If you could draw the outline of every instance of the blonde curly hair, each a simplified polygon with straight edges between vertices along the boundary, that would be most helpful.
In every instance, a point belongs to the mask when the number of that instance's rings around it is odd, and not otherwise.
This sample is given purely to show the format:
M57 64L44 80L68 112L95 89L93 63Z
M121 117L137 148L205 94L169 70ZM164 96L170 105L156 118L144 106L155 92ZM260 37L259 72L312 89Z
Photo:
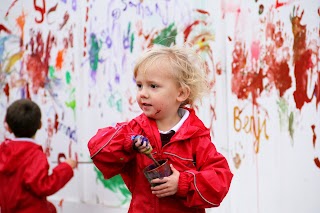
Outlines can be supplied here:
M189 46L179 46L175 45L170 47L159 45L154 45L149 49L138 59L133 72L135 78L139 69L145 72L150 65L154 65L156 63L160 63L164 61L168 62L171 67L173 77L175 77L179 85L184 88L188 88L190 90L190 94L188 98L180 105L183 106L188 105L188 104L192 106L197 100L201 100L209 91L208 83L206 79L206 75L207 67L203 59Z

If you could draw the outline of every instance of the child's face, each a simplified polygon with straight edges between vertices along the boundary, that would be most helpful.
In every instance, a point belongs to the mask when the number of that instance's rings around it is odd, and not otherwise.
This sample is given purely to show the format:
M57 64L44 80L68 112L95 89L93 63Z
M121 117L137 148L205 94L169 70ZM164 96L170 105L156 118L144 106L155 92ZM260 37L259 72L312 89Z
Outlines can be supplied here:
M166 62L159 63L155 63L149 66L146 71L139 69L136 76L137 92L137 101L140 107L143 111L146 116L157 120L168 119L168 117L172 117L177 116L177 111L180 105L183 100L181 100L181 92L182 90L177 81L170 73L172 72Z

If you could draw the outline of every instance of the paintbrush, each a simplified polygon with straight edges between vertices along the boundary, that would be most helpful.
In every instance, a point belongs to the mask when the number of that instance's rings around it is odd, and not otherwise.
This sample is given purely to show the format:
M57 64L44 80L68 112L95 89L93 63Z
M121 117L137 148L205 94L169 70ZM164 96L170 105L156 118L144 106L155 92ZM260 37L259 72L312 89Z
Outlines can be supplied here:
M147 151L143 153L148 157L154 162L157 167L161 166L160 165L158 162L158 161L155 160L151 153L151 152L153 149L151 145L149 143L149 148L146 150Z
M77 161L77 164L91 164L94 162L90 161ZM65 161L60 162L56 161L52 161L51 163L61 163Z

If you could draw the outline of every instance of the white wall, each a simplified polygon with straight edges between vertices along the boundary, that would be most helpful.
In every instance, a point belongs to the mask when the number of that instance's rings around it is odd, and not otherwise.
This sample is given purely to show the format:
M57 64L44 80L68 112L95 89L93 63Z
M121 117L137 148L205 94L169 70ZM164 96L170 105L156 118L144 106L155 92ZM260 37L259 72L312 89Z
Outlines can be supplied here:
M156 39L169 43L174 40L179 44L185 41L192 43L209 65L210 71L207 76L212 84L211 93L197 108L197 113L211 130L212 136L218 150L227 157L234 176L229 193L219 208L206 210L209 212L255 213L284 212L319 212L320 206L316 195L320 190L320 167L317 163L320 157L319 66L319 2L310 0L304 1L243 1L239 0L225 1L189 1L177 0L155 1L77 1L73 0L37 1L6 1L1 2L0 13L0 120L4 117L6 107L15 100L22 97L28 97L40 104L43 115L43 127L37 135L37 139L47 151L49 160L54 167L58 154L75 157L82 162L90 162L89 154L86 146L89 139L99 128L132 118L141 112L135 102L135 92L132 77L132 70L136 56ZM91 163L83 163L75 171L75 177L61 191L50 197L58 207L59 212L115 212L126 212L130 201L130 194L124 190L125 184L117 177L105 181ZM0 139L7 134L0 122Z

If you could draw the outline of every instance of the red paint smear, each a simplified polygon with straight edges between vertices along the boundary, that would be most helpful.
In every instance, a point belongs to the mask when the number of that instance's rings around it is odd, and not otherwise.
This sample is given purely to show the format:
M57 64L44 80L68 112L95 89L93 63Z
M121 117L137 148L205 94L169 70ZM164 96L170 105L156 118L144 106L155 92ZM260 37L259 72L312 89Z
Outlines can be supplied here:
M203 14L209 15L211 14L207 11L200 9L196 9L196 11Z
M320 72L318 72L317 80L318 78L316 85L315 84L314 94L316 97L316 107L318 110L318 106L320 102Z
M25 90L26 96L26 98L31 99L29 87L29 85L27 82Z
M48 119L47 123L48 121L47 132L48 136L50 139L53 135L53 131L54 133L53 129L54 130L51 119L49 117Z
M301 25L301 21L304 11L302 11L301 15L292 17L291 16L292 30L294 38L293 50L294 54L294 72L296 83L296 89L293 94L297 109L302 109L303 105L310 102L312 98L307 97L308 75L308 70L313 67L311 56L312 56L312 51L306 48L306 25ZM298 11L299 7L297 10Z
M267 70L266 74L269 82L274 84L276 88L279 92L281 98L287 90L292 87L292 80L290 74L290 69L286 58L282 58L277 55L278 50L283 46L284 39L280 30L276 31L275 24L271 23L267 23L266 28L266 38L270 41L266 48L266 52L263 58L267 66ZM281 23L279 22L276 24L281 25Z
M47 71L41 60L41 58L39 55L33 54L28 57L27 66L26 66L30 77L32 82L32 88L34 93L37 94L39 88L43 88L45 85L46 77L46 73Z
M283 44L284 40L280 31L276 33L275 36L275 44L277 48L279 48L283 46Z
M0 34L1 32L1 31L5 31L6 33L11 34L11 31L6 28L3 24L0 24Z
M14 0L12 4L10 6L7 12L6 13L5 17L7 17L9 13L9 12L12 8L14 5L18 0Z
M253 104L258 106L257 99L263 90L263 77L262 69L260 69L258 73L253 72L249 72L243 75L242 73L238 73L238 74L233 76L232 91L238 95L236 96L240 99L246 99L250 96L248 95L251 94Z
M65 12L63 19L63 21L61 25L60 26L60 30L63 28L68 21L70 17L68 13L69 12Z
M69 31L69 42L71 47L75 46L73 44L74 38L73 33L71 28Z
M46 7L45 0L42 0L42 6L44 7L38 7L40 6L36 5L36 1L38 0L34 0L34 9L40 13L41 15L40 21L39 19L38 21L35 17L35 22L38 23L42 23L44 19L44 15L46 10Z
M84 47L88 46L87 45L87 40L86 42L87 38L87 29L85 25L84 30L84 39L83 37ZM89 8L87 5L86 10L86 17L85 22L88 22L89 16ZM87 53L84 49L83 56L86 56L86 52ZM89 1L90 0L87 0L87 4Z
M203 21L198 20L194 21L191 25L187 26L185 30L184 31L184 41L187 41L187 39L194 26L198 25L202 23L205 25L206 25L208 24L204 21Z
M68 155L70 159L72 156L72 142L70 139L68 150Z
M317 137L315 131L315 125L311 125L311 127L313 134L313 141L312 139L313 143L313 147L315 148L316 143L316 139Z
M267 23L266 30L265 29L266 33L266 37L267 39L269 38L273 40L273 39L275 32L275 25L272 23Z
M3 89L4 92L7 97L8 102L9 100L10 90L9 85L7 82L5 86Z
M51 32L49 32L46 43L46 47L42 39L42 35L39 31L36 36L31 38L30 42L31 50L32 53L27 57L26 65L29 77L31 78L32 84L32 88L34 93L37 94L39 88L43 88L45 85L47 78L48 71L49 65L48 65L50 57L50 53L52 46L54 42L54 38L55 37L51 36Z
M222 69L221 62L218 62L216 65L216 71L218 75L221 75L222 73Z
M66 157L64 153L59 153L57 159L58 164L62 163L61 162L61 158L66 159Z
M314 158L314 161L317 167L320 168L320 162L319 158Z
M247 52L245 48L245 45L240 42L236 42L232 55L233 56L232 67L232 92L237 95L238 99L247 99L251 95L253 105L258 105L257 99L264 89L263 84L263 79L264 77L262 67L258 70L246 70L246 66L247 62L246 60L247 56Z
M283 3L278 1L280 0L276 0L275 8L277 9L278 8L287 4L288 3Z
M48 10L47 16L52 12L56 11L58 4L57 2L57 4Z
M280 7L291 4L293 2L297 0L289 0L286 2L279 2L279 0L276 0L275 9L278 9Z
M251 45L251 58L255 60L256 61L260 60L259 59L260 53L260 42L258 41L253 41Z
M279 63L276 62L268 69L267 73L268 77L272 77L271 81L274 81L275 87L278 89L280 97L282 97L286 91L290 88L291 88L292 82L292 80L289 73L290 71L288 63L285 61L283 61Z
M79 154L75 153L75 158L76 164L75 168L78 168L78 155Z
M238 22L238 18L241 11L240 6L240 4L233 4L233 1L230 1L230 4L229 1L224 1L221 5L222 16L223 20L227 12L228 13L235 13L237 15L236 22Z
M55 114L54 126L55 132L57 132L59 124L58 117L58 116L59 115Z
M310 99L307 94L308 76L307 70L311 67L310 66L309 64L311 60L311 51L306 50L302 55L301 54L299 59L295 60L294 71L294 73L296 81L296 89L293 94L296 105L298 109L301 109L305 103L309 103L311 101L311 97Z

